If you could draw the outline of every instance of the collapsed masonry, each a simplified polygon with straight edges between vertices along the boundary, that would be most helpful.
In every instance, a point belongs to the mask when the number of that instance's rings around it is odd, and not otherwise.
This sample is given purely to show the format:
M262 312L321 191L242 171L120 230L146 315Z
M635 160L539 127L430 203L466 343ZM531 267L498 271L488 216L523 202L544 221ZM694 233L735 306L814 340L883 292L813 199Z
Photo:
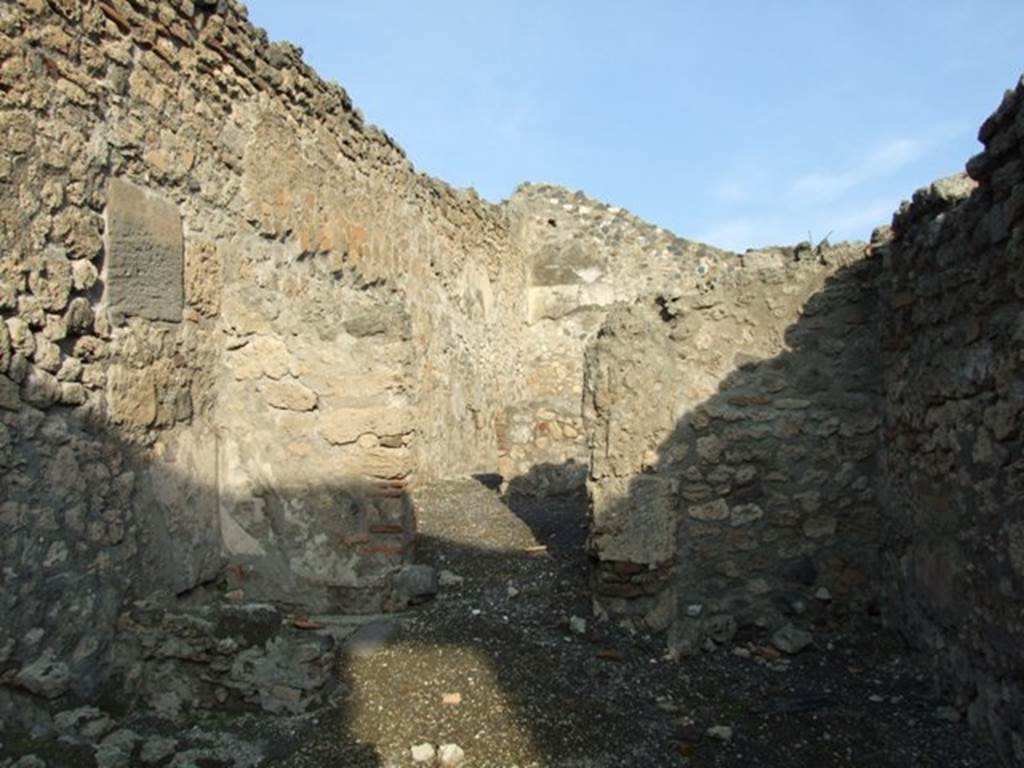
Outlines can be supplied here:
M0 526L3 554L0 636L1 728L44 727L50 714L108 691L163 697L154 706L215 706L238 696L272 711L297 711L321 678L329 643L287 651L275 610L257 601L312 611L367 613L406 605L415 540L415 485L433 478L498 469L514 490L544 494L589 486L595 609L621 622L667 632L674 653L713 648L741 632L776 629L821 598L877 607L935 657L937 679L969 704L973 723L992 734L1007 760L1024 760L1024 456L1024 84L1018 86L980 130L986 150L968 164L969 175L922 189L867 246L773 248L738 256L674 237L620 210L550 186L525 186L499 207L417 173L386 134L364 123L342 90L319 80L290 45L269 43L236 2L23 0L0 7L0 232ZM207 663L211 681L202 691L175 689L169 663ZM207 602L196 618L168 617L166 607L190 598ZM246 626L251 644L225 639L231 626Z

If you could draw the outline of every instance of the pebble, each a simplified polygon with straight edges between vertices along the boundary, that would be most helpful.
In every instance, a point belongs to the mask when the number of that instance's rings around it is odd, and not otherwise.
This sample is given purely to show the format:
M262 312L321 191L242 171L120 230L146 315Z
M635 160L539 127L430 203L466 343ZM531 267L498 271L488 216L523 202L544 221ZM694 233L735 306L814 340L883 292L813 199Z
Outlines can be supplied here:
M934 710L933 715L936 719L951 723L956 723L960 721L961 717L960 713L955 707L948 705L940 705Z
M680 707L668 697L658 697L655 702L658 709L664 712L672 714L677 713L680 709Z
M720 725L710 726L706 731L706 734L723 742L730 742L733 737L733 730L730 726Z
M819 587L815 593L815 598L823 602L831 601L832 597L832 593L825 587Z
M437 754L438 764L446 768L453 768L462 764L465 759L465 754L463 749L454 743L440 745Z
M402 606L419 604L431 598L437 593L439 584L437 571L431 566L423 564L414 564L410 563L402 566L393 579L393 588L397 602Z
M734 647L732 650L732 654L738 657L747 659L751 658L752 654L750 650L746 648L742 647Z
M441 588L457 588L462 586L465 578L449 570L441 570L438 574L438 583Z
M430 763L434 761L436 752L433 744L427 743L422 743L411 747L411 756L413 761L417 763Z
M587 623L584 618L576 616L572 616L569 621L569 627L572 632L578 635L582 635L586 633L587 627Z
M773 646L784 653L792 655L800 652L813 643L813 635L809 632L799 629L791 624L787 624L775 632L771 638Z

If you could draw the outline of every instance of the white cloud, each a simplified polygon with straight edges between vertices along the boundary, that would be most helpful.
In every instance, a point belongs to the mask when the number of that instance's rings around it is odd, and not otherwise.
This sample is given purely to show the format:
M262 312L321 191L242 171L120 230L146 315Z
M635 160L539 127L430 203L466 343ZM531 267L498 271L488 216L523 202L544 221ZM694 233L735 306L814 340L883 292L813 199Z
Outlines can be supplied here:
M741 173L726 174L710 187L710 196L717 204L702 230L694 238L739 253L749 247L761 247L771 244L792 244L810 238L818 241L828 235L832 242L867 239L873 227L889 222L907 188L893 183L913 170L912 166L952 140L961 138L965 131L961 125L941 124L917 133L893 136L845 166L829 168L828 162L788 182L772 175L773 169L754 163L745 165Z
M922 156L929 148L929 142L905 137L890 140L876 148L854 167L841 171L826 172L822 171L814 172L799 177L793 182L792 189L794 194L821 199L833 199L865 183L885 176L912 162Z

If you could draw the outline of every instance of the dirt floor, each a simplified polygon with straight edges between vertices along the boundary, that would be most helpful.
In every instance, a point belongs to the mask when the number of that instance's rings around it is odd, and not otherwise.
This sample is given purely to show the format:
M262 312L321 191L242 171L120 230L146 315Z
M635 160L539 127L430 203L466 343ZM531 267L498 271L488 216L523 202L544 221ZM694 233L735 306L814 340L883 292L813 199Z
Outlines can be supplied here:
M584 557L585 505L580 497L538 500L518 496L507 501L478 482L438 483L419 495L420 560L462 577L462 585L443 588L438 599L402 619L399 635L380 651L348 661L346 705L303 734L281 766L412 766L410 747L423 743L460 745L467 766L609 766L900 766L995 766L994 753L974 737L951 704L933 697L924 659L909 657L902 643L864 618L856 629L817 631L813 647L789 659L779 659L762 639L680 661L666 660L662 638L632 636L591 618ZM569 626L574 615L587 621L582 635Z
M304 717L214 716L189 723L189 734L143 718L130 726L155 744L161 734L179 741L208 738L219 746L186 758L166 756L147 764L213 768L238 764L325 768L433 765L413 762L413 746L456 744L469 768L661 766L825 768L829 766L986 767L999 765L994 753L972 734L953 703L936 698L927 680L927 659L910 656L899 639L885 633L870 616L852 622L822 621L812 647L783 659L760 637L675 662L665 658L664 639L629 634L591 618L584 553L585 505L580 497L538 500L522 497L504 498L480 482L468 480L436 484L416 495L421 535L418 560L446 572L438 598L409 612L372 621L341 665L342 691L333 707Z

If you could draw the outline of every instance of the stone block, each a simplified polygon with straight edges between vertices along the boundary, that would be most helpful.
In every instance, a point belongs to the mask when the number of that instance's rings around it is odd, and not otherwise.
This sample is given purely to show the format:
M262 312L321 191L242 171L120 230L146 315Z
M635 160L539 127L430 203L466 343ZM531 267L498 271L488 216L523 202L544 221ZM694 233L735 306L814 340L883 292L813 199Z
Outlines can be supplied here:
M111 418L114 422L130 426L143 427L152 425L156 419L157 411L157 396L155 375L151 369L134 369L116 365L109 368L107 375L107 393Z
M397 573L394 578L393 585L394 597L397 604L403 606L418 604L431 598L438 592L438 578L436 570L431 566L419 564L405 564Z
M311 411L317 406L317 394L299 382L284 380L282 381L271 381L263 389L264 398L271 407L282 410L301 411Z
M49 699L54 699L67 691L71 683L71 675L67 665L56 659L52 651L47 651L32 663L21 669L15 677L14 682L20 686L39 696Z
M383 408L349 409L337 409L326 414L321 421L320 431L325 440L334 445L342 445L354 443L363 435L370 434L381 437L405 434L412 431L412 414L407 408L401 407Z
M287 375L291 369L292 361L290 352L284 342L277 338L269 336L255 336L246 345L235 351L227 358L227 364L237 380L257 379L263 376L277 380Z
M21 399L18 385L5 376L0 375L0 408L8 410L18 410L21 406Z
M389 448L379 445L365 448L357 447L346 450L340 461L341 465L348 474L365 476L384 479L395 479L404 478L413 471L413 455L407 448Z
M45 310L61 311L67 304L73 284L72 268L64 253L57 249L48 250L33 267L29 274L29 288Z
M21 394L23 400L38 408L46 408L59 401L61 392L59 384L54 376L41 368L33 367L29 370L28 375L23 384Z
M220 311L223 282L223 260L216 246L210 243L202 243L186 251L184 266L184 288L186 301L203 317L215 317Z
M676 513L674 499L669 482L660 477L640 475L627 482L612 482L590 486L593 497L593 527L592 544L600 559L649 564L658 564L671 561L676 554Z
M131 316L154 320L180 322L184 303L182 221L177 207L146 189L121 179L112 179L109 185L106 213L106 301L112 320L119 321Z
M716 499L706 503L689 505L687 511L689 516L694 519L704 521L723 521L729 518L730 514L729 508L726 502L722 499Z

